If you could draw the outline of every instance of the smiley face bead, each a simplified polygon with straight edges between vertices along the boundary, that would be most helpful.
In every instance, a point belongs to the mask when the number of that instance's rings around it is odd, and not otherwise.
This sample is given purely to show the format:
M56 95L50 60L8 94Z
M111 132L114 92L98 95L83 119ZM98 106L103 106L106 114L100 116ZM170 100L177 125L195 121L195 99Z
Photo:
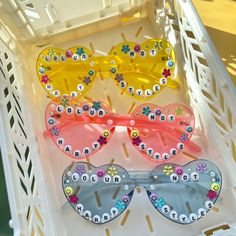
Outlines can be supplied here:
M69 187L65 188L64 192L69 196L71 196L73 193L74 192L72 187Z
M110 135L110 131L108 130L104 130L102 134L102 136L106 138Z
M131 133L131 137L134 138L138 137L139 135L139 131L137 130L132 130Z
M211 190L215 191L215 192L219 190L220 189L220 185L217 183L212 183L211 186Z

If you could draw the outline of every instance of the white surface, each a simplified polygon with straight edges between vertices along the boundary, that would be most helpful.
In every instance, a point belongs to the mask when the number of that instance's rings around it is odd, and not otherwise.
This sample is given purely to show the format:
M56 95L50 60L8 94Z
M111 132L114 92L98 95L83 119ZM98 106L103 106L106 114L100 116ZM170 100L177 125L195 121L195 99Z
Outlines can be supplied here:
M62 153L48 140L43 137L44 125L44 110L48 100L36 77L35 68L36 58L42 49L32 45L16 45L16 49L22 53L10 56L8 60L4 60L4 52L11 54L7 48L2 49L4 44L0 44L0 57L3 63L7 79L3 78L0 71L1 124L0 129L1 147L4 159L4 169L7 180L8 193L11 204L11 210L15 235L41 235L94 235L98 236L103 235L171 235L192 236L200 234L203 229L226 222L232 223L236 221L235 190L235 163L233 159L236 130L235 122L236 110L232 103L236 100L235 89L231 88L231 82L203 27L199 21L190 1L177 1L182 12L181 22L167 18L164 13L171 13L167 10L158 10L157 23L153 17L154 10L148 5L148 18L128 24L122 24L106 30L100 25L100 31L81 38L75 34L74 39L69 41L61 35L51 39L50 43L56 46L66 48L73 45L80 44L89 47L91 42L94 48L101 51L108 52L112 46L122 41L122 33L130 40L141 42L145 40L144 36L156 37L166 36L175 47L178 57L177 74L181 81L181 86L179 90L172 90L167 88L157 97L150 101L159 104L165 104L178 101L189 102L194 110L196 117L196 129L192 139L202 145L203 151L202 157L211 160L221 169L223 176L223 190L216 206L220 212L212 211L200 221L188 226L182 226L171 222L163 217L151 206L144 191L136 192L129 207L130 213L124 225L120 225L124 214L119 218L108 224L100 226L87 222L77 215L71 208L64 204L65 200L61 186L61 175L71 160ZM110 162L113 158L116 164L120 164L131 170L138 169L152 170L154 163L146 161L130 144L125 132L117 132L105 148L90 158L92 164L99 165ZM133 102L139 103L124 95L122 96L112 80L108 78L104 80L97 79L87 96L106 101L109 94L113 107L117 112L127 113ZM178 163L185 163L192 159L183 155L172 160ZM219 128L214 120L215 116L226 125L226 129ZM124 141L127 145L129 158L125 157L121 145ZM188 54L183 56L180 43L186 42ZM22 112L17 113L14 106L19 107L13 97L12 92L14 93L18 102L22 108ZM205 58L209 66L205 66L200 63L197 57ZM171 25L179 25L181 34L171 29ZM13 65L13 69L6 73L6 65L11 61ZM8 79L14 72L16 80L11 85ZM15 125L10 129L9 121L13 115L15 120ZM27 161L25 157L25 152L27 145L31 149ZM28 190L28 197L20 184L20 178ZM147 226L146 215L151 219L152 230ZM185 30L192 31L196 39L187 36ZM140 26L144 29L136 39L135 35ZM192 47L192 43L200 46L201 52L197 51ZM6 104L10 101L13 108L8 113ZM10 94L5 98L3 91L7 86ZM191 68L190 55L197 66ZM17 121L21 124L28 138L25 137ZM209 93L212 101L204 95L203 90ZM21 157L15 152L14 143L18 149ZM34 178L34 192L30 190ZM8 45L14 39L10 38L5 44ZM199 83L197 83L196 67L198 71ZM211 110L214 105L219 114ZM224 97L224 105L222 109L222 97ZM27 221L28 208L30 213ZM19 113L24 122L23 126ZM29 167L32 163L31 172Z

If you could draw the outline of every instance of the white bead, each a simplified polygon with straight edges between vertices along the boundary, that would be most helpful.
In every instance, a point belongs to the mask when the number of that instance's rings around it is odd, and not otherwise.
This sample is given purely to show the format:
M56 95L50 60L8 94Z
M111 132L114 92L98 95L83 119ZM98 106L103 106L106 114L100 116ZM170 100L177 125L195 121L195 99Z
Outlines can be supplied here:
M161 114L159 118L160 121L162 122L166 120L166 116L163 114Z
M102 109L99 109L97 112L98 117L104 117L105 113L106 112Z
M86 173L85 173L81 176L81 180L84 182L87 182L89 179L89 175Z
M119 81L119 85L121 88L125 88L127 85L127 83L125 81L121 81L120 83Z
M72 172L70 171L68 171L67 174L67 176L72 176Z
M86 54L82 54L80 57L82 61L86 61L88 58L88 56Z
M92 108L89 110L89 116L93 117L94 116L96 115L96 110Z
M156 92L160 91L160 86L156 84L156 85L153 86L153 91Z
M169 122L174 122L175 120L175 116L172 114L168 115L168 118L167 118Z
M59 105L57 106L56 107L56 111L60 113L64 111L64 106L60 105Z
M155 56L157 52L156 49L151 49L149 52L150 57L151 56Z
M102 216L102 222L106 222L110 220L110 214L108 213L104 213Z
M207 209L211 209L213 206L214 205L212 201L207 201L205 202L205 206Z
M189 175L186 173L185 173L181 176L181 180L185 182L189 180Z
M134 87L131 86L130 85L127 89L129 93L133 94L134 92Z
M189 216L190 221L196 221L198 219L198 215L194 213L191 213Z
M200 208L199 210L198 208L198 217L200 218L206 215L206 210L204 208Z
M168 160L170 157L171 156L167 153L163 153L162 156L163 161L164 160Z
M94 183L96 183L98 180L98 176L95 174L94 174L90 176L90 181Z
M155 189L155 186L154 185L150 185L150 189L153 190Z
M145 57L146 56L146 52L143 50L141 50L139 54L140 54L141 57Z
M167 214L170 212L170 207L168 205L164 205L161 210L162 210L162 213Z
M171 182L175 183L178 182L178 178L179 178L177 174L174 173L170 175L170 178Z
M79 107L77 108L76 109L76 115L82 115L83 111L84 110L80 107Z
M78 84L77 87L78 92L79 91L83 91L84 89L84 85L82 84Z
M109 175L105 175L103 179L104 182L106 183L110 183L111 181L111 176Z
M54 54L53 59L55 62L59 61L59 56L55 55Z
M74 172L71 177L73 181L78 181L80 176L79 175L77 172Z
M213 171L210 171L210 175L211 177L215 177L216 175L217 174Z
M93 218L93 222L98 224L99 223L101 222L101 217L98 215L94 215Z
M124 190L129 190L129 186L127 185L125 185L124 188Z
M178 151L179 150L183 150L184 148L184 143L178 143L177 146Z
M146 148L146 144L143 142L142 141L139 145L139 149L141 150L145 150Z
M116 184L120 183L121 181L121 177L119 175L115 175L113 178L113 182Z
M72 149L71 145L67 145L64 147L64 151L68 153L70 153Z
M107 124L110 125L114 124L113 123L113 122L110 118L108 121L107 119Z
M136 95L141 96L143 95L143 91L141 89L137 89L136 91Z
M73 98L77 97L78 94L76 93L78 92L72 91L70 94L71 97Z
M135 121L134 120L130 120L130 122L129 122L132 127L135 123Z
M66 113L68 114L72 114L74 111L73 107L69 106L66 108Z
M57 145L63 145L65 142L66 141L62 138L58 138L57 141Z
M178 215L176 211L172 210L171 212L170 210L169 216L170 218L177 221L178 219Z
M54 89L53 94L55 97L59 97L60 95L60 91L59 90L55 90Z
M161 160L161 156L160 153L156 152L155 154L154 152L153 158L156 160Z
M199 174L196 172L192 172L191 175L191 179L194 181L198 181L199 179Z
M95 141L96 142L93 142L92 146L93 150L95 150L99 148L100 146L99 142Z
M173 148L170 150L170 155L176 155L177 153L177 149Z
M145 95L147 96L151 96L153 94L152 91L153 90L148 89L146 90L145 91Z
M75 208L77 212L82 212L84 208L85 207L81 204L77 204Z
M113 218L118 215L119 212L117 208L116 207L112 207L110 211L111 215L112 219Z
M179 216L179 221L182 223L188 223L189 221L188 217L186 216L188 215L182 214Z
M76 158L80 156L81 154L80 150L76 150L73 152L73 156L76 157Z
M53 90L53 86L50 84L46 84L46 90L51 91Z
M148 119L152 121L156 120L156 115L153 113L149 113L148 118Z
M89 219L92 215L91 211L87 210L83 212L85 213L83 214L84 218Z
M167 83L167 79L165 78L161 78L159 81L160 84L162 85L166 85Z
M72 57L73 60L75 61L79 60L79 55L77 54L73 54Z
M151 157L152 157L153 153L153 149L151 148L147 148L146 150L146 154Z
M133 58L137 55L136 54L134 50L130 50L129 52L129 56Z
M86 155L90 154L91 152L90 148L89 147L85 147L83 150L83 154Z

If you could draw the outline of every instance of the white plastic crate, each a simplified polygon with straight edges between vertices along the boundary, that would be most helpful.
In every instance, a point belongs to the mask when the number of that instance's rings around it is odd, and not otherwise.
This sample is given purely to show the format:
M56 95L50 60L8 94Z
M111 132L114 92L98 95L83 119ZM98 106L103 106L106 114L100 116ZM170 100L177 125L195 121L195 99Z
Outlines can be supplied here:
M35 8L30 10L41 13L40 7L45 6L48 2L13 0L1 0L0 5L0 95L1 103L0 130L1 146L9 200L11 205L12 225L15 235L104 235L108 236L123 235L204 235L205 230L225 222L232 224L236 222L235 186L236 174L235 170L236 152L236 109L234 105L236 98L236 91L214 47L191 2L187 0L140 1L136 0L125 1L97 0L81 2L80 6L87 10L80 11L81 17L76 18L76 1L72 1L71 6L61 1L53 1L58 17L54 15L53 22L62 21L51 25L45 14L40 19L33 18L24 11L29 3L33 3ZM201 156L212 161L221 169L223 176L223 190L215 208L202 219L190 225L184 226L173 223L162 217L148 202L143 189L137 189L128 210L116 220L104 225L95 225L85 221L67 204L61 187L61 175L71 160L57 149L52 142L44 137L44 110L49 100L38 82L35 67L38 54L45 46L57 46L63 48L80 44L99 51L108 52L112 46L126 39L141 42L150 37L165 37L175 46L178 62L176 74L180 81L180 89L173 90L168 88L150 102L157 104L165 104L177 101L182 101L190 104L194 111L197 123L192 140L200 144L203 150ZM136 152L130 144L126 144L128 155L123 148L123 143L129 143L125 131L120 128L106 147L89 159L93 165L101 165L113 161L124 166L129 170L150 170L155 166ZM128 113L131 107L139 103L120 93L110 78L102 80L98 78L86 97L103 100L111 104L117 112ZM186 163L196 157L186 151L182 156L171 160L176 163Z

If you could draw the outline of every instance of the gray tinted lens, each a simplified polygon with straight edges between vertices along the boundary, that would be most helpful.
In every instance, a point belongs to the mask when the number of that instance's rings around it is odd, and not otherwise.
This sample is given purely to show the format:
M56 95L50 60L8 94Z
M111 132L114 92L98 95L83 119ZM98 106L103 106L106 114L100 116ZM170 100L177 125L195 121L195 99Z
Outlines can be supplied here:
M132 197L134 186L131 182L128 174L125 169L117 165L106 165L98 167L97 168L87 163L79 162L68 167L64 172L62 181L64 192L68 201L77 212L86 219L99 224L107 222L119 216L127 207Z
M220 171L218 169L213 163L205 160L196 160L198 161L193 161L184 166L180 166L173 164L165 164L157 167L151 172L151 177L156 180L152 187L147 187L147 192L150 200L155 208L163 215L176 223L187 224L191 223L203 217L213 206L219 195L222 182Z

